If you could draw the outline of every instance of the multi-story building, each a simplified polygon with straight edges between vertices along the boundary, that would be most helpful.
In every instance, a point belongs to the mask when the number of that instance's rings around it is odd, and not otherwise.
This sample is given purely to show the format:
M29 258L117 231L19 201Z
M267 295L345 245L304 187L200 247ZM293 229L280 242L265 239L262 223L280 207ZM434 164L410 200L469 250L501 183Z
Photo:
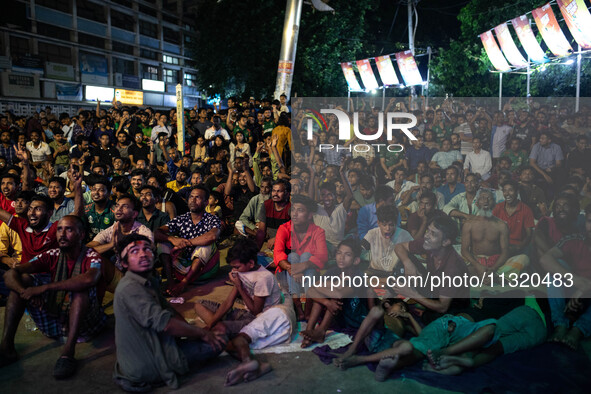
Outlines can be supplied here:
M0 111L11 110L18 114L28 115L37 109L50 104L54 113L65 111L70 112L81 107L92 107L98 98L103 102L111 102L113 97L125 104L151 106L155 108L175 107L176 103L175 88L181 82L184 86L185 107L192 107L199 102L199 93L196 84L196 71L192 66L188 48L195 35L191 22L194 8L188 0L8 0L0 14L0 45L4 50L0 57Z

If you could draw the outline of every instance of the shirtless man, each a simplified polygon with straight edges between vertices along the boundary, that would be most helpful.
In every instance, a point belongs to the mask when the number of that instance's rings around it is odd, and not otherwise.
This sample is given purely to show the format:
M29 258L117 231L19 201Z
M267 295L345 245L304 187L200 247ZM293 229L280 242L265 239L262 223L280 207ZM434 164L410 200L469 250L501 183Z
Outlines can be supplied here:
M461 243L461 255L469 264L469 272L480 277L485 273L520 273L529 262L527 255L510 256L509 241L509 229L506 223L496 217L492 216L492 209L494 202L492 191L483 188L479 193L476 202L478 213L472 220L465 221L462 228Z

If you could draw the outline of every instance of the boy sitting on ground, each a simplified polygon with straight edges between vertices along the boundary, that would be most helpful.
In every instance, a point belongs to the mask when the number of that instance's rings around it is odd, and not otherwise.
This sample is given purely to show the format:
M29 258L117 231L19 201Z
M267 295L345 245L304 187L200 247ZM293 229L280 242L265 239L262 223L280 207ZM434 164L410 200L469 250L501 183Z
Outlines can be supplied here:
M391 348L394 343L399 340L408 332L414 336L419 335L422 329L416 320L409 311L408 305L403 300L395 298L389 298L383 300L381 305L373 307L362 323L354 338L353 342L345 352L332 362L339 368L343 362L357 353L362 342L364 343L370 352L375 353Z
M380 284L382 289L387 285L386 280L387 276L395 275L395 268L402 268L402 264L399 264L400 260L394 250L396 244L413 241L413 237L405 230L397 227L398 215L398 211L394 205L385 205L379 207L376 211L378 223L378 227L373 229L369 230L362 241L362 247L371 252L370 264L367 270L368 275L372 275L380 277Z
M320 343L324 342L326 332L336 318L343 326L358 328L366 315L368 310L366 300L364 296L364 289L354 287L355 277L363 277L363 272L359 268L361 248L357 240L347 238L339 243L336 253L336 266L328 270L324 276L327 280L325 285L311 288L307 295L307 302L313 303L306 330L302 331L303 339L301 347L306 348L314 342ZM342 278L346 277L351 278L351 284L341 281L341 286L333 288L331 278L333 277ZM331 283L330 289L327 283Z
M208 327L216 326L216 330L225 330L232 338L226 350L239 359L242 363L227 374L225 383L227 386L256 379L271 370L270 364L257 361L250 352L250 349L260 349L290 341L295 321L295 315L293 305L289 297L284 297L273 274L257 263L257 255L258 249L255 242L246 238L240 238L229 251L227 260L232 267L230 279L235 286L225 301L214 310L207 307L203 304L196 304L195 309L197 313L206 323ZM242 298L248 310L254 318L238 329L237 324L228 324L222 320L231 309L238 295Z

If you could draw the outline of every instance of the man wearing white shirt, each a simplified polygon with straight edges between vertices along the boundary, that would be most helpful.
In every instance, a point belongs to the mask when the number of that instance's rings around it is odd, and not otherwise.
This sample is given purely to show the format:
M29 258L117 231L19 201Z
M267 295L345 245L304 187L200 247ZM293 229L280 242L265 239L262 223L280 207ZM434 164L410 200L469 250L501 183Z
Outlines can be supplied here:
M491 148L492 158L498 159L506 149L507 140L512 131L512 127L506 124L505 121L503 112L497 111L494 116L494 124L492 132L491 143Z
M156 141L156 140L161 133L166 133L169 138L171 134L171 127L166 124L167 122L167 116L165 115L161 115L158 121L158 124L152 128L151 135L151 137L152 141Z
M464 163L464 170L465 174L472 173L476 173L480 175L482 180L486 180L490 177L491 173L492 165L492 161L490 153L486 151L481 149L482 143L479 137L473 137L473 151L467 154L466 159Z
M216 136L221 135L226 141L230 141L230 136L227 130L221 127L221 121L220 117L216 115L212 120L213 125L205 131L204 138L208 141L212 141Z
M71 120L70 116L66 113L62 113L59 119L62 125L62 129L64 133L64 137L66 138L66 141L71 141L73 135L73 131L75 123L75 122Z

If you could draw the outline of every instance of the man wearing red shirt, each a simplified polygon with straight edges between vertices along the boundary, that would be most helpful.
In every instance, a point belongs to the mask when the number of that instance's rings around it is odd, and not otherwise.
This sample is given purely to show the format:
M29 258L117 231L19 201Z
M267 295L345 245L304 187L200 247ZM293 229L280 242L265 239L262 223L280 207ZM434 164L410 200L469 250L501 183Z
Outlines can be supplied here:
M41 195L37 195L32 197L26 219L22 217L17 217L0 207L0 220L5 222L12 229L17 232L21 240L23 248L21 260L21 263L27 263L36 256L50 249L57 247L57 240L56 235L57 223L50 223L50 218L52 214L54 205L52 201L49 197ZM81 187L82 177L80 173L70 174L72 183L75 195L75 206L73 215L80 217L84 214Z
M263 211L266 217L257 219L257 226L260 231L266 231L269 238L268 245L269 249L273 249L276 234L279 227L290 220L290 210L291 206L290 199L291 185L287 180L279 179L273 183L271 194L271 199L264 202L264 209Z
M101 256L95 251L83 246L85 227L79 217L67 215L57 223L56 230L59 248L45 250L28 263L18 265L5 274L6 286L11 290L5 312L5 322L0 349L0 367L15 362L18 358L14 344L15 335L26 306L38 329L45 335L57 339L67 335L67 339L60 357L55 364L53 375L57 380L68 377L76 372L75 347L78 339L88 340L100 331L107 319L101 308L101 296L96 292L101 273ZM8 214L2 210L3 216Z
M276 272L277 278L284 292L293 295L294 304L299 318L304 316L299 297L306 290L301 284L303 276L311 277L316 275L319 270L323 268L328 259L328 253L324 230L313 223L313 216L317 206L313 200L306 196L294 195L292 199L291 214L291 220L281 225L277 232L274 253L274 262L277 267Z
M505 201L497 204L493 210L493 215L507 223L509 230L509 251L510 255L518 254L529 245L533 234L534 222L534 218L532 210L518 198L518 183L512 180L510 180L501 185Z

